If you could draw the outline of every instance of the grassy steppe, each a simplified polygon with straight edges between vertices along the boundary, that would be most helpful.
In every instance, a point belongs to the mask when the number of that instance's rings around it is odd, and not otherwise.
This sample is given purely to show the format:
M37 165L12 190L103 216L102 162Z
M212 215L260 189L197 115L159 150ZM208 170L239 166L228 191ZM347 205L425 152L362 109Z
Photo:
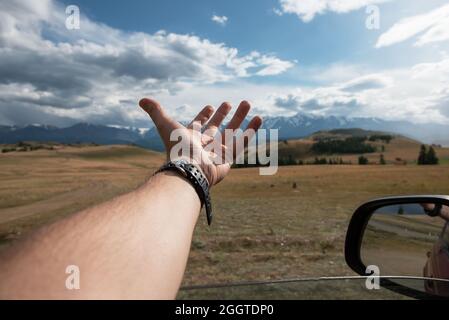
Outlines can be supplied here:
M344 262L343 251L344 237L349 219L354 209L362 202L380 196L400 194L449 194L449 165L434 166L370 165L366 166L348 165L330 166L281 166L275 176L259 176L257 168L235 169L226 180L212 190L215 221L209 229L202 214L196 229L183 285L224 282L229 281L276 279L292 277L353 275ZM42 224L54 220L133 189L145 180L165 160L161 154L129 146L67 147L56 150L41 150L30 152L13 152L0 155L0 239L3 246Z

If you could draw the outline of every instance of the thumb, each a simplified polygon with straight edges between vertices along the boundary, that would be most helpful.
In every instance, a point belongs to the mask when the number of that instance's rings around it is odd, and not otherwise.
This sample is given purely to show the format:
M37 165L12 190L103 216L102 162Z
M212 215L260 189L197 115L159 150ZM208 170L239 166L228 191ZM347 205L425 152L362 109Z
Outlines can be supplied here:
M170 118L165 112L158 102L152 99L144 98L139 101L139 106L148 113L157 128L160 135L164 142L164 143L168 143L171 131L181 126L178 123Z
M148 115L152 118L153 122L157 125L157 124L165 121L164 118L167 118L164 111L163 112L162 108L158 102L152 99L144 98L139 101L139 106L148 113Z

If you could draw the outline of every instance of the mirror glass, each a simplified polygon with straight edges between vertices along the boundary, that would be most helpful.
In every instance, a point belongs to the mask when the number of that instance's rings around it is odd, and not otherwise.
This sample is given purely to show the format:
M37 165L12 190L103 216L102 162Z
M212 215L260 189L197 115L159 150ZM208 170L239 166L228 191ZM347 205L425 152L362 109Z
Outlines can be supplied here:
M369 220L365 230L361 248L361 259L366 266L373 265L378 267L380 276L419 277L428 278L421 281L413 281L413 289L426 293L440 296L449 297L449 207L431 203L415 203L411 204L392 205L379 208L374 212ZM411 282L406 279L394 279L393 282L402 286L409 287Z

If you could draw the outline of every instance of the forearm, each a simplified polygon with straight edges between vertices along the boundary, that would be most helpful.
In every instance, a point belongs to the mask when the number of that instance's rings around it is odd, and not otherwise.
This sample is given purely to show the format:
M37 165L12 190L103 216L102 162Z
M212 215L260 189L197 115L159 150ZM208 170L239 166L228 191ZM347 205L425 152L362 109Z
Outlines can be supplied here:
M141 298L147 299L158 298L174 298L181 281L189 252L193 230L200 210L200 201L192 186L186 181L174 173L165 172L155 176L137 190L95 207L88 209L40 230L23 241L15 245L2 255L0 271L0 297L5 298ZM64 286L67 276L65 272L67 265L77 265L80 270L80 290L69 290Z

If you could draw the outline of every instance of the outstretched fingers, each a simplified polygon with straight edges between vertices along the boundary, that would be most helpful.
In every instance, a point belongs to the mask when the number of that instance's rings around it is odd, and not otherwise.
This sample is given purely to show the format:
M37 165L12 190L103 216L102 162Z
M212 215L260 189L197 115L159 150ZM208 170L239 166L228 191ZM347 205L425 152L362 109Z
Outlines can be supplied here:
M194 127L194 123L196 123L200 125L201 128L209 119L212 115L214 111L213 107L208 105L209 106L204 107L199 113L188 126L189 129L193 129Z
M250 110L250 104L246 101L242 101L233 116L231 120L228 124L223 132L222 137L222 143L226 145L226 139L229 139L229 135L234 135L235 130L240 128L240 126L245 119L248 114Z
M231 110L231 106L228 102L224 102L218 109L212 117L210 121L208 123L206 127L205 134L210 135L208 136L214 137L218 130L221 124Z
M248 114L250 110L250 104L246 101L242 101L239 106L231 120L227 126L226 129L231 129L233 130L238 129Z
M249 144L256 134L256 133L261 126L262 124L262 118L258 116L256 116L251 119L246 128L244 132L243 130L242 136L240 139L236 139L241 141L243 139L242 143L240 143L234 144L232 149L233 153L233 158L235 159L241 155L244 151L246 149L247 149Z
M260 116L256 116L252 118L250 122L249 122L247 127L246 130L251 129L257 132L257 131L261 126L263 122L262 118Z

